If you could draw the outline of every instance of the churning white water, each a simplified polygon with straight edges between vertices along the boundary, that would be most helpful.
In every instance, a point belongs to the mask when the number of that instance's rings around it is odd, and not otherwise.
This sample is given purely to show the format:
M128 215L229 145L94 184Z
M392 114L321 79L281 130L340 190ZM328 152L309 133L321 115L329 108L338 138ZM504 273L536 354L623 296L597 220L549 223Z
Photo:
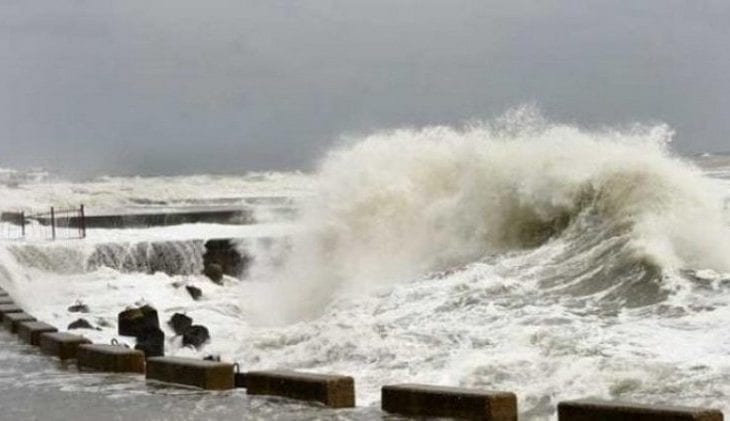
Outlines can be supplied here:
M96 341L114 338L117 311L142 300L158 307L162 321L181 310L211 329L211 343L198 352L180 347L179 338L168 339L167 352L176 356L218 354L247 368L292 368L354 375L360 405L377 405L380 385L396 382L420 382L516 391L523 419L554 419L557 401L590 396L643 402L709 406L730 412L730 234L728 218L730 159L715 156L713 162L679 159L667 149L673 132L664 126L589 131L545 121L522 109L500 120L453 127L393 130L346 141L323 159L316 175L266 175L261 184L221 193L227 200L292 191L297 198L299 219L278 223L267 213L266 224L234 228L196 225L120 231L91 230L89 239L58 243L5 241L0 252L0 285L19 297L32 313L61 327L78 317L65 308L80 298L92 309L87 317L102 330L87 332ZM221 287L196 274L196 267L174 274L88 263L100 243L161 240L161 232L181 240L193 266L199 266L196 241L218 237L226 230L254 260L244 279L228 279ZM161 191L185 191L183 187L168 189L184 179L114 179L117 185L154 185ZM65 183L66 188L91 194L106 183ZM179 285L194 284L203 288L204 300L193 302ZM166 201L192 201L198 193L193 188ZM69 270L31 260L79 262ZM28 192L53 190L46 184L24 184ZM216 201L215 182L205 189L207 200ZM233 177L222 185L237 185Z

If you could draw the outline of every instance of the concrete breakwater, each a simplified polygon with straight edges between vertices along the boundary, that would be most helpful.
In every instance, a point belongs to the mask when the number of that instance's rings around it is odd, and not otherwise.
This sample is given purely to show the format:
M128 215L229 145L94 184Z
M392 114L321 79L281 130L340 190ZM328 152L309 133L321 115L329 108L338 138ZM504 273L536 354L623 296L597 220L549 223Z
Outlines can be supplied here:
M333 409L355 407L355 380L350 376L316 374L291 371L257 371L238 373L238 366L233 363L174 357L146 357L143 352L118 345L92 344L82 336L56 331L55 327L36 321L20 321L18 331L27 332L21 335L24 341L39 348L43 353L65 360L75 360L79 369L107 372L122 372L143 375L149 381L213 390L228 390L237 387L245 388L248 395L272 395L315 403ZM382 386L381 406L383 413L393 413L408 417L445 417L502 421L516 421L518 417L518 399L515 393L504 391L491 391L416 384L399 384ZM609 421L658 421L662 420L693 421L723 421L723 415L720 411L704 408L672 407L592 400L559 402L557 410L559 421L582 421L586 420ZM0 322L12 314L22 313L22 309L11 303L0 305ZM12 302L7 292L0 290L0 297Z
M151 274L157 272L161 272L171 275L186 275L218 272L218 281L223 274L244 279L254 259L255 250L264 249L288 242L285 237L260 237L258 238L236 238L198 239L163 241L115 242L93 244L90 249L69 244L48 243L42 244L23 244L11 245L7 248L22 265L58 273L78 273L92 271L102 267L108 267L125 273L138 272Z
M141 228L201 223L206 223L230 225L245 225L294 219L297 213L297 207L291 199L279 197L251 197L240 203L201 204L197 203L144 205L121 208L101 208L80 206L80 209L56 209L55 216L51 206L38 213L15 211L0 211L0 221L22 226L35 222L43 226L56 225L60 228L76 229L96 228L111 229Z
M0 221L20 225L27 224L33 221L45 226L54 225L65 228L77 229L82 227L87 228L142 228L156 226L166 226L193 223L244 224L251 224L255 222L252 208L237 206L181 206L175 207L108 209L88 209L82 214L75 213L63 216L57 220L50 212L45 212L39 215L28 214L17 212L0 212Z

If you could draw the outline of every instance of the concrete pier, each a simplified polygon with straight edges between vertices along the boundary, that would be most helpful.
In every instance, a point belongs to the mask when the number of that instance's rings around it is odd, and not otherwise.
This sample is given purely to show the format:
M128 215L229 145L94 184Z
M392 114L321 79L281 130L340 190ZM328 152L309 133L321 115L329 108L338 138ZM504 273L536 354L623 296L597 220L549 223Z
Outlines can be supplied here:
M248 394L257 395L273 395L302 400L316 401L333 408L347 408L355 406L354 378L347 376L305 373L285 370L276 370L274 371L262 371L246 372L244 381Z
M17 329L18 323L28 321L37 321L34 317L24 312L17 313L8 313L4 315L3 320L3 325L6 329L12 333L17 333Z
M89 208L85 209L84 222L86 228L142 228L152 226L165 226L192 223L245 224L253 223L252 211L248 208L240 206L225 206L162 206L154 208L97 209ZM80 216L73 213L67 219L68 228L78 228L82 223ZM50 215L36 218L41 225L51 225Z
M40 342L40 336L42 333L57 332L57 329L53 326L43 322L33 321L24 321L17 324L17 332L20 339L34 346L39 346Z
M143 352L122 346L116 345L90 344L83 344L78 346L77 353L77 364L80 369L86 368L95 370L111 372L125 372L140 373L144 374L145 370L145 357Z
M49 332L41 334L40 339L40 348L42 352L48 355L56 356L62 360L75 359L77 355L78 346L84 344L89 344L92 342L85 337L64 332Z
M19 313L24 311L21 308L14 304L3 304L5 305L0 305L0 321L2 321L5 314L12 313Z
M155 380L164 382L188 385L210 390L225 390L234 388L234 368L233 364L187 358L173 357L152 357L147 360L146 373L146 378L150 380Z
M409 416L446 417L492 421L517 421L517 399L515 393L505 392L495 392L471 389L414 384L384 385L381 391L382 395L381 406L384 411Z
M654 406L631 403L590 399L561 402L558 405L558 421L723 421L723 413L713 409L672 406Z

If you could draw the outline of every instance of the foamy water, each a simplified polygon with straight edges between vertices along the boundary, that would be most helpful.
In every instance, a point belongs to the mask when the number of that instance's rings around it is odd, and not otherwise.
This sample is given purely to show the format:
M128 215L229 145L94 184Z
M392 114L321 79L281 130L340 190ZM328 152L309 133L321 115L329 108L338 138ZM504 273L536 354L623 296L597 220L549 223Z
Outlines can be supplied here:
M130 304L148 302L159 309L161 322L180 311L210 328L212 341L200 351L181 348L179 337L168 340L167 351L174 356L218 354L247 368L289 368L354 375L359 405L378 405L380 385L396 382L417 382L512 390L518 395L522 419L555 419L554 408L559 400L591 396L642 402L708 406L730 411L730 235L728 211L730 160L722 157L691 162L668 153L671 131L664 126L590 132L544 121L519 111L500 121L459 128L441 127L387 132L350 140L324 158L317 174L270 174L259 179L230 177L220 184L203 175L190 185L191 178L117 179L87 183L31 183L12 188L19 207L46 204L66 192L76 192L66 202L97 200L96 206L140 205L138 198L162 197L166 203L219 203L223 200L250 205L244 198L265 196L296 197L302 218L283 222L259 208L264 224L236 226L197 224L134 230L90 230L88 239L53 243L5 241L0 251L0 285L14 295L29 312L62 328L79 316L65 310L79 298L92 308L86 318L102 330L83 332L92 339L105 342L115 337L116 314ZM198 275L128 272L88 265L89 258L102 243L174 240L183 244L221 236L241 238L239 248L255 258L247 276L218 286ZM203 288L204 300L193 302L181 286L189 283ZM199 250L191 246L189 261L197 262ZM116 193L110 186L127 186Z

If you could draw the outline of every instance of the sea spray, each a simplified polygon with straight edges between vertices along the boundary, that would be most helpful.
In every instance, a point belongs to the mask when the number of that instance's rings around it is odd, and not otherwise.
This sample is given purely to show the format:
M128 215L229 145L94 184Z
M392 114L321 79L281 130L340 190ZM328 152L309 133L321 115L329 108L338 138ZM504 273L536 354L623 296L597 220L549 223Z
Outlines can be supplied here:
M430 272L454 269L485 258L515 251L535 249L550 241L563 240L574 255L616 245L589 263L594 267L611 267L591 282L617 283L616 275L653 279L683 268L709 268L720 271L730 271L730 234L723 221L722 204L715 185L690 164L672 155L667 146L674 133L666 126L637 126L624 130L588 130L547 121L527 107L490 122L475 122L459 127L440 126L386 131L350 140L324 157L316 176L316 194L303 210L304 234L294 238L292 254L284 270L276 274L271 298L278 302L274 311L265 303L266 319L296 320L317 316L337 292L350 293L412 279ZM567 284L577 275L564 266L557 274Z

